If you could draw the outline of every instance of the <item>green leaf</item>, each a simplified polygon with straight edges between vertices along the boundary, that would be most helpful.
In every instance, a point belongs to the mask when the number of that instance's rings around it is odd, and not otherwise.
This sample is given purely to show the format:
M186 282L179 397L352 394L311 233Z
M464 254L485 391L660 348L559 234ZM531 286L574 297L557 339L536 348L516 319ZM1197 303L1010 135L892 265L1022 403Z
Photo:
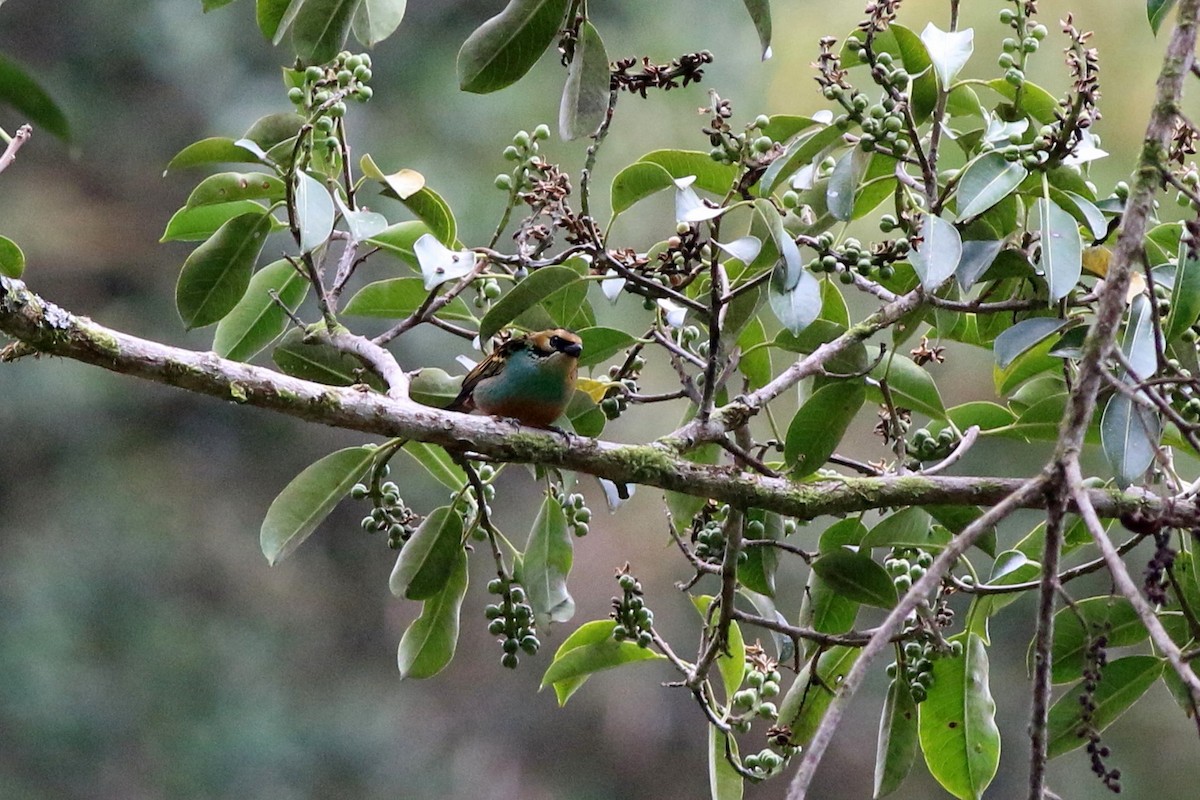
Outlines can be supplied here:
M25 257L23 252L15 242L5 236L0 236L0 275L11 278L20 278L24 271L25 265Z
M988 586L1005 586L1023 583L1037 579L1041 573L1041 565L1019 550L1007 550L997 556L987 582ZM1020 598L1020 592L977 595L973 600L967 619L971 621L971 629L983 639L985 644L989 643L987 620L1001 609Z
M897 592L891 578L883 567L872 559L867 552L857 552L844 548L823 554L812 563L812 570L837 593L855 602L886 609L892 608L897 603Z
M303 0L256 0L256 21L263 36L268 40L278 45L277 33L281 36L283 32L280 27L290 6L295 6L292 17ZM287 22L290 26L291 19Z
M443 244L453 249L457 238L457 223L449 206L441 196L426 186L406 197L402 198L389 187L384 189L383 194L396 197L428 227L428 231ZM384 231L377 236L383 236L389 232Z
M1074 218L1052 201L1043 197L1038 199L1037 204L1041 227L1042 254L1040 265L1046 277L1051 301L1056 301L1064 297L1074 288L1080 277L1082 269L1082 244L1077 223Z
M772 23L770 9L770 0L742 0L750 16L759 39L762 60L767 60L771 55Z
M918 749L918 708L913 698L909 682L905 679L894 679L890 684L882 711L879 730L874 778L874 798L880 798L896 790L909 774Z
M560 645L550 665L542 677L541 688L553 685L560 705L564 704L592 673L636 662L666 658L647 648L643 648L631 641L616 641L611 635L616 624L615 620L597 620L583 624Z
M422 278L408 277L374 282L360 289L346 304L342 313L353 316L390 318L395 319L407 317L418 309L428 297L429 291L425 290ZM455 298L438 312L437 317L469 321L475 319L461 298Z
M614 216L626 210L639 201L656 193L674 186L674 179L670 173L658 163L638 161L622 169L613 179L610 191L610 199Z
M997 366L1001 369L1007 368L1015 359L1069 324L1070 320L1048 317L1035 317L1019 321L996 337L994 344L994 352Z
M909 507L888 515L879 521L861 541L862 548L891 547L942 548L948 543L947 531L934 527L930 513L921 508L917 507Z
M853 419L865 401L866 393L861 380L832 382L817 390L800 408L791 421L786 436L784 455L786 463L791 467L793 478L798 479L812 474L822 467L836 449Z
M736 342L742 354L738 364L738 369L747 381L747 388L755 390L767 384L773 376L769 347L758 347L766 341L766 331L761 319L755 316L743 329Z
M418 220L411 220L395 224L369 238L367 242L402 260L411 266L416 267L418 263L414 251L415 244L424 234L433 234L428 225Z
M252 277L243 296L229 313L218 323L213 340L213 350L217 355L237 361L247 361L271 343L286 329L289 319L283 307L292 312L298 308L308 291L309 283L290 262L282 259L263 268ZM279 302L270 295L273 291Z
M636 344L638 340L629 334L619 329L606 327L590 327L575 331L582 341L583 351L579 360L579 367L592 366L603 362L620 352Z
M302 171L296 173L295 201L297 224L299 228L299 247L302 253L307 253L324 244L332 233L335 214L334 203L328 190L322 182Z
M1172 290L1170 310L1165 324L1165 342L1171 343L1179 340L1187 329L1194 325L1200 317L1200 259L1185 245L1181 250Z
M460 89L474 93L489 93L510 85L523 77L555 39L562 25L569 0L511 0L503 11L485 22L468 37L458 54L457 71Z
M836 691L860 654L862 648L841 646L833 646L816 658L815 677L813 673L811 658L802 668L780 704L777 724L792 729L791 743L805 747L809 744Z
M576 389L563 413L570 422L571 427L577 435L593 438L599 437L602 433L607 422L607 417L597 404L588 393L580 389Z
M738 171L734 166L714 162L707 152L664 149L649 152L641 157L638 163L650 163L657 164L668 172L673 180L692 176L696 178L693 187L707 191L717 195L724 195L737 179Z
M463 549L463 522L461 516L450 506L442 506L430 513L402 548L389 580L389 587L393 595L413 600L429 600L443 590Z
M961 260L963 248L961 238L954 225L938 216L927 213L921 228L922 243L911 253L911 263L924 287L931 291L937 288L954 274Z
M1009 425L1015 420L1015 415L1008 408L986 401L973 401L947 409L947 418L955 424L960 430L964 430L974 425L979 427L982 433Z
M1176 4L1176 0L1147 0L1146 5L1147 16L1152 32L1157 35L1163 21Z
M202 327L219 321L233 309L246 292L254 266L263 247L271 226L271 216L261 211L235 217L221 226L211 238L197 247L185 261L176 288L176 304L180 315L187 328Z
M573 140L590 134L597 130L604 119L608 109L610 76L609 61L602 39L590 21L585 20L580 27L573 58L570 64L560 106L559 119L560 136L565 140Z
M1130 602L1122 597L1099 596L1077 601L1073 608L1063 608L1055 614L1052 648L1052 678L1055 684L1080 679L1084 669L1086 652L1091 641L1101 635L1107 637L1107 648L1118 648L1136 644L1148 638L1148 633Z
M961 800L979 800L997 772L1000 752L1000 736L994 719L995 704L990 692L987 653L982 638L973 633L964 633L952 638L964 644L961 656L942 656L933 662L933 681L926 700L919 706L919 736L926 763L931 773L943 788Z
M776 317L792 336L797 336L815 320L820 313L822 305L819 281L807 270L800 267L798 279L790 288L786 288L790 270L787 263L781 260L774 268L771 276L768 297L769 304Z
M554 498L547 496L534 523L521 565L520 578L527 592L529 600L540 625L546 625L549 621L564 622L573 617L575 605L565 583L573 562L573 543L561 504Z
M205 13L222 7L230 4L234 0L203 0L202 6Z
M461 468L453 461L445 450L438 446L416 441L408 441L403 447L403 451L422 467L433 477L449 489L456 492L462 489L467 484L467 479Z
M987 86L1011 102L1015 102L1020 111L1042 125L1054 123L1059 109L1057 98L1041 87L1027 80L1023 82L1019 90L1002 77L985 82Z
M400 24L406 11L407 0L363 0L352 20L352 27L355 38L364 46L373 47L393 34Z
M1162 435L1161 423L1153 411L1135 403L1128 395L1118 393L1111 396L1102 416L1100 428L1102 448L1119 486L1123 489L1138 481L1153 461Z
M737 742L715 726L708 724L708 769L711 800L743 800L744 782L742 777L732 765L729 759L729 755L738 756Z
M809 164L827 149L840 141L842 134L841 129L834 125L826 125L801 136L787 146L783 154L774 160L764 173L760 181L760 185L764 194L772 192L786 179L794 173Z
M447 408L457 396L461 388L462 376L450 376L444 369L427 367L420 369L413 373L410 385L410 392L414 401L422 404L440 408Z
M815 571L810 573L800 613L800 624L823 633L844 633L852 630L861 604L843 595L828 583L821 579Z
M176 241L202 241L209 238L223 225L235 217L246 214L262 215L268 210L260 204L249 200L235 202L200 206L193 208L181 208L172 215L159 242Z
M847 221L851 219L855 210L855 193L867 168L873 157L871 153L855 146L847 152L837 161L826 188L827 208L836 220Z
M356 357L322 342L315 341L311 342L305 341L305 331L294 328L287 332L273 352L272 359L285 374L327 385L348 386L363 383L380 390L384 388L381 380L367 369Z
M302 543L329 514L371 465L378 448L365 446L342 449L326 456L306 468L284 488L269 507L260 532L261 548L269 563L273 565L284 559Z
M441 592L424 602L420 616L406 630L398 647L398 665L401 678L428 678L440 672L452 659L457 645L461 607L468 583L467 556L465 550L460 549L449 578Z
M1000 153L993 151L982 155L966 166L959 181L957 196L960 218L972 217L982 213L1013 192L1028 175L1028 171L1018 162L1010 162Z
M65 141L69 141L71 137L69 124L65 115L53 100L27 72L12 60L0 54L0 104L8 105L20 112L25 118L37 128L45 130Z
M486 342L510 322L527 310L537 305L563 288L580 280L580 276L571 268L563 266L551 266L538 269L519 282L506 294L493 304L484 317L480 325L479 337L481 342Z
M321 64L332 60L345 45L355 15L363 0L304 0L291 26L293 47L298 57L306 64Z
M938 93L938 87L931 60L925 45L915 32L901 25L893 23L875 37L875 53L886 52L901 59L904 69L913 79L911 92L913 112L917 122L922 122L930 116L936 105ZM841 53L842 63L848 68L867 64L860 50L853 52L844 47ZM864 38L861 31L857 31L850 37L862 42Z
M205 178L189 195L185 208L194 208L208 205L230 203L237 201L264 199L273 202L284 199L286 191L283 181L273 175L254 172L250 173L224 172Z
M1145 294L1138 294L1131 303L1128 322L1122 341L1122 349L1134 378L1144 379L1154 376L1158 366L1157 352L1153 327L1154 317L1149 301Z
M227 137L210 137L187 146L177 153L168 164L164 174L174 169L207 165L215 163L260 163L260 157L253 151L239 144L235 144L234 140Z
M870 377L877 381L886 380L894 401L898 405L927 415L936 419L944 419L946 415L944 406L936 385L930 373L907 358L898 357L882 362L870 371ZM869 394L873 400L877 399L882 403L882 392L875 386L869 386Z
M1103 731L1140 698L1162 673L1165 662L1153 656L1139 655L1118 659L1107 664L1092 699L1095 706L1091 718L1091 725L1099 732ZM1078 700L1085 690L1082 682L1067 692L1051 707L1048 717L1048 757L1054 758L1086 744L1088 739L1078 734L1083 725L1082 708Z

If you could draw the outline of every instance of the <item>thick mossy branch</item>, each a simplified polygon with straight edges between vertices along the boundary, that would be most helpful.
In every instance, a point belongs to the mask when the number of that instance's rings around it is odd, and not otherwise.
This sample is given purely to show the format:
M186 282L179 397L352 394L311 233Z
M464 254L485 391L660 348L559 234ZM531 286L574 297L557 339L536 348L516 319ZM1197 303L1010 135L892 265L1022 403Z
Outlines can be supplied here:
M646 485L726 502L743 508L756 507L803 519L882 508L918 505L991 506L1010 494L1023 482L1015 479L978 477L905 476L875 478L842 478L805 483L740 471L733 467L696 464L679 457L672 447L660 444L628 445L519 427L505 420L449 412L355 387L332 387L287 376L276 371L133 337L71 314L35 295L22 282L0 277L0 329L22 343L22 350L70 358L116 372L340 428L388 437L402 437L471 452L500 461L543 464L579 471L620 483ZM1190 527L1200 524L1200 506L1196 502L1174 503L1137 491L1121 492L1093 489L1089 496L1099 515L1116 518L1131 513L1160 518L1169 526ZM1040 507L1042 500L1035 497L1026 507Z

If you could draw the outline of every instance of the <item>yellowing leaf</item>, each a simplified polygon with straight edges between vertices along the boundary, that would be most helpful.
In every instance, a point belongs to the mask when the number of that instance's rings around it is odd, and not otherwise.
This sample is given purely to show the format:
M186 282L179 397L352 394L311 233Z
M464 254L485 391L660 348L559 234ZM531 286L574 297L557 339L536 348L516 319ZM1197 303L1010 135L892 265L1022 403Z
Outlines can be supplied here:
M588 378L578 378L576 385L576 389L588 395L595 403L599 404L604 398L604 396L609 388L615 384L611 381L599 380Z
M1109 261L1111 257L1111 252L1108 248L1101 246L1090 247L1085 249L1082 258L1082 262L1084 270L1100 277L1105 277L1107 273Z

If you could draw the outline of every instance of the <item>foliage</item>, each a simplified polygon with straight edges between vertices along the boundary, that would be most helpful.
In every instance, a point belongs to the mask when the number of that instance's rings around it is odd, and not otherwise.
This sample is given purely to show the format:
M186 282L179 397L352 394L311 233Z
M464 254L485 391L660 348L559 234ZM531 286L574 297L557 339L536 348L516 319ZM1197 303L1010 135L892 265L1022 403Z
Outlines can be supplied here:
M1200 637L1200 586L1186 513L1194 479L1167 454L1200 455L1199 317L1200 174L1185 161L1196 133L1179 118L1168 149L1149 152L1154 180L1175 190L1184 219L1154 218L1134 247L1148 263L1130 279L1117 227L1132 229L1138 185L1101 190L1088 179L1088 163L1106 155L1090 128L1099 117L1099 60L1070 17L1061 26L1069 88L1060 99L1025 77L1049 34L1029 0L995 2L1006 34L994 77L981 77L973 30L898 23L899 0L875 0L849 36L821 38L815 78L831 109L812 116L759 115L737 123L732 102L710 91L701 149L659 149L630 160L609 186L612 217L600 220L591 173L625 94L644 96L701 81L710 53L612 61L584 0L514 0L467 38L457 58L460 87L490 93L517 82L552 44L566 69L557 130L563 138L592 138L578 182L541 153L550 126L518 131L501 154L512 166L493 181L507 202L488 243L461 242L453 208L417 171L349 155L351 112L373 97L371 56L342 49L351 35L368 47L392 34L405 14L405 0L256 0L258 27L276 45L289 36L297 61L283 72L289 108L259 119L241 137L208 137L181 150L167 169L240 165L203 178L167 226L162 239L199 242L180 270L175 304L186 328L215 327L212 349L226 360L248 361L269 348L278 373L396 401L444 408L457 394L459 380L435 369L404 375L386 347L418 327L488 350L518 329L568 328L579 333L585 370L562 420L567 448L644 406L685 401L682 421L662 427L657 451L702 468L728 456L733 472L782 497L797 486L912 487L899 503L868 497L813 542L798 533L815 515L785 516L770 504L670 493L670 534L690 571L699 622L699 656L688 662L655 626L649 599L666 593L619 569L611 619L583 622L557 649L541 679L564 704L597 671L666 660L696 699L709 730L710 782L714 798L741 797L744 784L777 776L794 760L811 773L849 696L879 649L894 650L878 739L875 796L896 790L921 753L930 772L953 797L980 798L1003 763L988 672L989 620L1021 593L1040 593L1044 603L1031 627L1035 704L1031 738L1035 780L1046 759L1086 745L1098 778L1119 788L1100 735L1160 677L1193 715L1200 685L1178 654ZM540 652L539 632L572 619L573 538L588 534L593 511L551 458L537 466L546 494L524 547L512 543L490 518L504 461L471 446L400 439L336 451L310 466L280 493L261 527L262 550L272 564L294 551L345 496L370 505L361 525L400 553L389 584L395 596L423 604L398 646L401 676L431 678L453 659L468 586L468 554L493 560L486 619L508 669ZM928 482L987 439L1056 444L1045 479L1018 502L1046 508L1046 521L1014 541L998 542L994 524L1009 510L976 474L959 484ZM1129 577L1089 506L1091 497L1130 498L1119 490L1151 486L1172 497L1160 514L1114 510L1132 534L1121 555L1148 539L1155 549L1138 593L1120 589ZM983 351L994 366L992 396L947 408L938 384L944 361ZM613 221L663 191L674 196L674 218L660 221L661 241L643 251L614 240ZM451 491L447 504L425 511L409 508L388 471L402 451ZM1073 479L1082 442L1100 445L1110 478ZM1077 598L1069 581L1106 567L1114 577L1113 593ZM48 100L27 92L22 107L37 124L67 135ZM786 608L776 582L795 579L796 561L808 566L802 607ZM767 1L744 2L766 56L773 30ZM0 276L19 278L27 265L17 244L0 236ZM867 461L845 454L871 426L887 457ZM643 374L657 368L678 380L670 392L643 392ZM630 309L638 329L606 326L604 302ZM1175 3L1150 0L1147 17L1156 32ZM611 480L604 486L615 511L631 487ZM22 77L0 61L0 93ZM857 630L875 608L889 615L875 630ZM1062 570L1057 561L1075 551L1092 559ZM1048 687L1078 681L1051 706ZM1108 663L1108 647L1138 650ZM790 409L786 392L800 384L802 398ZM632 484L649 472L624 464Z

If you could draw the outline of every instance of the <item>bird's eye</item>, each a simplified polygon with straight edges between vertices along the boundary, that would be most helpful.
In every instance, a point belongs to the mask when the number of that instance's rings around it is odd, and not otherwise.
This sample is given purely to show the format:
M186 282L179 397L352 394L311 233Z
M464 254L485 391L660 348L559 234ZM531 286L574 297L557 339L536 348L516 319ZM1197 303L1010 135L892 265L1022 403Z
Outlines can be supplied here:
M555 335L551 337L550 343L552 347L556 350L562 350L566 343L560 336Z

